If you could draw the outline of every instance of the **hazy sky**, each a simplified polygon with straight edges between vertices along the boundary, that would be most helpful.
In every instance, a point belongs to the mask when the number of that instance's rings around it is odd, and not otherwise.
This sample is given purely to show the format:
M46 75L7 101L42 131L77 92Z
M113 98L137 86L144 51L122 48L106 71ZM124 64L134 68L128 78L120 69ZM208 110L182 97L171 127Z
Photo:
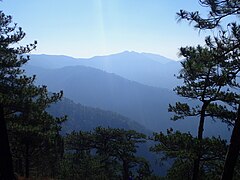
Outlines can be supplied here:
M181 46L201 44L206 35L203 31L201 34L186 22L184 21L177 23L176 14L181 8L190 11L198 10L200 6L197 0L67 0L3 0L0 4L1 10L6 14L13 16L13 21L23 28L27 35L23 43L30 43L37 39L38 43L37 51L32 52L36 54L58 54L76 57L90 57L98 55L112 54L127 50L131 51L157 53L173 59L177 59L178 50Z

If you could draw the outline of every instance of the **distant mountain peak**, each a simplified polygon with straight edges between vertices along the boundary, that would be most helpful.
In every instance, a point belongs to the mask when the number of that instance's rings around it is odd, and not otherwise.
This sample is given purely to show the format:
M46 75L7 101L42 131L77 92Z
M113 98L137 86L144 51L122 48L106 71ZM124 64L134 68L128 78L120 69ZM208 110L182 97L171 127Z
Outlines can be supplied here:
M141 58L139 57L144 58L151 60L152 60L165 64L170 62L174 62L176 60L171 59L161 55L153 53L139 52L127 50L119 53L118 53L110 55L111 56L122 56L120 55L129 56L135 56L133 57L139 56L137 57Z
M119 53L105 56L97 56L87 59L80 58L78 59L66 56L42 55L31 55L31 59L28 63L28 65L40 67L48 69L56 69L65 67L70 66L84 66L91 67L102 70L109 73L113 73L123 77L130 80L142 83L148 85L152 86L163 87L172 89L177 84L174 74L177 74L180 68L180 63L176 61L166 58L160 55L149 53L141 53L133 51L124 51Z
M139 52L126 50L127 51L123 51L122 53L131 54L141 54ZM121 53L120 52L120 54L121 54Z

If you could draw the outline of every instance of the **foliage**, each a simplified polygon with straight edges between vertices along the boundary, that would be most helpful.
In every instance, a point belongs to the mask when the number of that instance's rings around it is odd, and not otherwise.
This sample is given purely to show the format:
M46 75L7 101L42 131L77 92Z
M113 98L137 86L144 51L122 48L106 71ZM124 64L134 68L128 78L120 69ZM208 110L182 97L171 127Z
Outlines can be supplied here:
M12 17L7 15L0 11L0 96L0 136L1 148L0 152L1 156L0 165L0 179L13 179L12 155L13 155L14 165L14 170L18 173L29 177L29 168L34 169L35 174L40 175L53 175L56 170L54 166L61 153L61 138L59 134L61 127L60 125L66 118L54 118L45 111L50 104L58 101L62 96L62 92L50 95L47 90L46 86L37 86L34 84L35 76L31 77L26 76L22 66L26 64L30 57L25 55L36 48L36 42L25 46L19 46L18 43L25 37L25 33L17 25L12 23ZM12 154L11 154L9 146L9 140L10 142Z
M18 28L16 24L12 24L12 16L7 16L0 10L0 85L1 83L0 90L0 140L1 144L0 155L0 178L4 179L8 178L13 179L13 172L12 159L9 144L8 136L5 119L7 114L11 114L23 111L25 103L24 92L29 88L33 86L34 77L26 77L21 67L23 65L27 62L28 58L23 56L23 54L28 53L36 47L36 42L25 47L16 45L17 43L23 39L25 35L21 28Z
M175 106L169 105L169 111L177 113L173 118L175 120L182 118L186 116L202 116L206 117L208 116L213 118L217 117L230 124L235 120L236 116L236 112L232 111L231 112L231 108L220 104L217 102L222 101L232 103L238 98L237 93L225 90L227 86L235 80L235 77L229 77L229 73L226 71L225 66L221 65L222 61L224 60L215 50L210 47L201 47L200 45L196 47L190 47L180 48L181 53L186 59L182 63L182 69L179 74L178 78L184 80L184 85L176 87L175 90L178 95L188 98L198 100L203 103L190 108L188 104L184 103L177 102Z
M145 135L132 130L127 130L115 128L107 128L97 127L91 132L73 132L67 135L65 139L66 145L65 144L66 150L65 162L68 166L64 165L64 167L68 167L68 172L73 172L69 174L73 179L81 178L84 173L88 177L93 177L96 179L118 179L120 178L127 179L131 176L135 176L150 177L151 173L149 166L146 160L137 156L136 155L138 144L146 142Z
M186 20L192 22L190 23L194 23L194 27L200 29L212 29L221 26L221 21L225 18L230 16L234 16L238 17L240 9L240 4L239 0L199 0L199 2L202 6L207 7L210 9L208 14L207 17L202 17L198 11L193 12L189 12L184 10L180 10L180 12L176 14L179 16L179 20L186 19Z
M11 146L14 160L15 164L15 172L16 172L22 175L29 176L30 173L32 176L41 176L45 175L50 176L55 176L57 167L57 163L60 159L62 155L63 151L63 141L60 135L61 124L66 118L55 118L50 115L45 111L49 104L53 103L57 101L62 97L62 93L54 94L50 96L47 92L46 87L35 87L38 89L38 93L30 97L30 93L25 96L31 99L31 102L28 102L28 109L22 113L13 115L8 117L8 126Z
M222 71L225 76L224 82L226 82L225 86L231 87L230 91L231 95L230 96L226 95L220 100L226 103L234 106L234 110L238 112L237 113L233 122L234 126L227 155L223 172L222 179L232 179L234 172L234 167L237 161L240 148L240 95L238 91L240 87L239 83L240 61L240 26L238 22L239 18L240 6L240 0L199 0L200 4L210 9L207 17L202 17L199 12L189 12L182 10L178 13L179 19L184 19L192 23L194 23L194 27L200 30L204 29L207 30L216 28L220 27L220 30L217 36L215 35L213 38L209 37L206 38L206 42L207 46L213 50L215 59L220 59L218 64ZM224 21L228 24L223 28Z
M184 80L184 85L176 87L175 90L178 95L188 98L200 101L202 103L192 107L185 103L177 102L175 106L169 105L169 111L177 114L172 118L175 120L182 118L186 116L199 116L199 123L197 136L198 142L196 150L197 154L194 159L193 170L193 179L198 179L199 175L200 166L200 162L202 157L203 145L202 143L205 119L206 117L210 117L222 120L230 125L233 123L237 116L236 112L233 111L234 107L231 107L236 101L239 97L237 93L225 89L229 86L235 83L235 76L229 76L234 72L227 69L228 65L227 63L222 63L228 60L228 57L220 56L218 51L214 50L208 43L205 47L200 46L194 47L186 47L180 49L180 54L186 58L182 62L182 69L179 74L178 78ZM220 102L227 102L228 106L220 104Z
M198 156L198 147L199 142L198 138L194 137L189 133L182 133L178 131L175 132L171 129L167 131L167 134L161 133L157 134L156 132L152 138L158 143L150 149L151 151L162 154L161 161L172 159L174 161L172 167L168 170L167 179L192 179L193 171L193 166L195 158ZM227 145L225 140L223 140L219 137L217 138L214 137L210 138L205 138L201 141L202 147L200 163L200 173L199 177L202 179L218 179L224 163L225 158L225 154L227 150Z

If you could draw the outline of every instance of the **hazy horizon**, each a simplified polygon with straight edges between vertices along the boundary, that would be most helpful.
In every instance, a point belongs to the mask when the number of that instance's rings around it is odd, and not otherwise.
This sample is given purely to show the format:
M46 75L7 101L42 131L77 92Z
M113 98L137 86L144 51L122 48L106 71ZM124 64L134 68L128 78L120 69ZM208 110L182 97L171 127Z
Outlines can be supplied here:
M113 0L91 0L85 1L73 0L68 2L64 1L51 0L33 1L25 0L19 1L15 0L1 1L1 8L4 13L13 17L13 21L26 32L26 36L21 44L25 44L32 43L35 39L38 43L37 48L33 53L35 54L66 55L66 56L87 58L95 56L99 56L113 54L128 50L132 51L156 54L175 60L180 59L178 56L179 48L185 46L203 44L206 32L198 32L186 22L177 22L176 14L181 8L190 11L200 10L200 12L207 12L195 1L188 0L170 1L164 1L154 0L150 2L145 0L141 1Z
M148 52L140 52L129 50L125 50L123 51L110 53L102 54L98 54L90 56L75 56L63 54L52 54L40 53L36 53L33 51L34 52L29 54L32 55L42 55L57 56L63 56L70 57L76 59L90 59L95 57L99 57L108 56L119 54L127 52L131 53L146 54L150 54L160 56L164 58L166 58L170 60L177 61L181 60L179 59L174 59L164 56L160 54Z

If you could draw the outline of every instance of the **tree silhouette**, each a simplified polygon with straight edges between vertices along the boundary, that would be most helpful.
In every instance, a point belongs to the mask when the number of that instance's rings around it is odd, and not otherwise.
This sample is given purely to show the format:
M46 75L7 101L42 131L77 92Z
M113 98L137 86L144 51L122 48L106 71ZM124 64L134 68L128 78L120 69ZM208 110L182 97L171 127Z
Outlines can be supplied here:
M73 164L69 167L68 165L71 178L84 178L84 175L88 175L88 177L92 177L94 179L129 179L133 172L137 172L139 177L143 178L144 177L146 178L151 175L151 172L147 161L143 158L139 157L136 155L138 144L145 142L146 138L144 134L137 132L133 130L127 130L115 128L107 128L97 127L91 132L73 132L67 135L65 140L66 144L67 156L66 160L67 164Z
M0 12L0 85L1 83L0 90L0 142L1 146L0 151L0 177L3 179L14 179L11 151L10 150L8 138L6 122L5 117L9 114L23 111L24 107L22 100L23 91L30 86L32 86L35 77L26 77L23 73L25 72L19 68L28 61L28 57L23 56L23 54L28 53L35 48L36 42L25 47L21 46L15 47L17 43L23 39L25 35L21 28L17 28L17 24L12 24L12 20L11 16L7 16L2 12Z
M238 23L233 22L239 20L240 6L240 0L199 0L199 2L202 6L210 8L208 15L206 17L202 17L198 11L194 12L188 12L184 10L180 10L178 14L180 20L184 19L193 23L195 28L202 30L212 29L220 27L220 30L218 36L214 36L213 38L207 37L206 40L207 45L213 49L217 53L216 58L224 58L219 62L219 66L222 67L226 75L226 79L227 78L231 79L227 83L228 87L238 88L240 87L238 83L237 79L240 69L240 49L240 27ZM233 177L234 167L236 163L240 148L240 112L239 93L234 92L238 92L232 88L231 90L234 94L234 97L230 97L223 101L231 105L235 105L234 109L236 110L237 114L233 123L234 126L230 142L230 144L225 163L222 179L232 179ZM226 20L226 17L233 17L227 25L226 27L222 27L222 21Z
M183 103L177 102L175 106L169 105L169 111L177 113L173 118L175 120L182 118L186 116L199 116L199 120L198 133L197 137L199 142L198 141L198 146L197 155L194 161L193 179L197 179L199 175L199 168L200 160L202 156L202 143L204 128L205 117L219 118L228 123L231 124L236 117L235 112L231 111L229 107L219 104L218 101L225 101L233 102L237 96L236 93L226 91L224 88L231 82L234 80L234 77L229 77L227 72L225 70L225 66L219 64L226 59L223 57L219 56L218 52L216 51L210 46L204 47L199 46L195 47L189 47L181 48L180 51L181 55L186 58L181 62L182 66L182 69L179 74L178 78L185 80L183 86L178 86L175 90L177 93L179 95L187 98L194 99L202 103L192 107L190 107L187 103Z
M12 161L12 156L9 144L9 139L8 130L10 130L11 140L15 138L16 141L11 141L12 147L16 147L20 140L26 149L25 154L26 154L25 161L25 176L29 177L29 149L37 141L41 144L38 140L45 140L46 145L47 139L52 140L58 136L59 138L60 124L64 119L58 119L51 116L45 111L49 104L56 102L62 97L62 92L58 93L53 93L51 96L47 91L46 85L41 87L34 85L35 76L31 77L26 76L22 66L26 64L30 57L25 55L36 48L37 42L24 46L19 46L18 44L25 36L25 34L20 27L18 29L17 24L12 24L12 16L7 16L0 10L0 142L1 146L0 151L0 179L15 179L14 175Z
M182 133L178 131L174 132L172 129L168 129L166 134L162 133L154 133L153 140L157 142L150 150L157 153L161 153L161 161L165 161L170 159L174 159L174 162L172 166L168 171L167 175L167 179L174 179L178 180L192 179L193 173L192 167L196 158L198 154L199 145L199 141L197 137L193 137L190 133ZM227 144L225 140L223 140L219 137L217 138L214 137L210 138L203 138L201 141L202 146L201 147L200 169L199 178L202 179L219 179L221 173L225 158L225 154L227 150Z

